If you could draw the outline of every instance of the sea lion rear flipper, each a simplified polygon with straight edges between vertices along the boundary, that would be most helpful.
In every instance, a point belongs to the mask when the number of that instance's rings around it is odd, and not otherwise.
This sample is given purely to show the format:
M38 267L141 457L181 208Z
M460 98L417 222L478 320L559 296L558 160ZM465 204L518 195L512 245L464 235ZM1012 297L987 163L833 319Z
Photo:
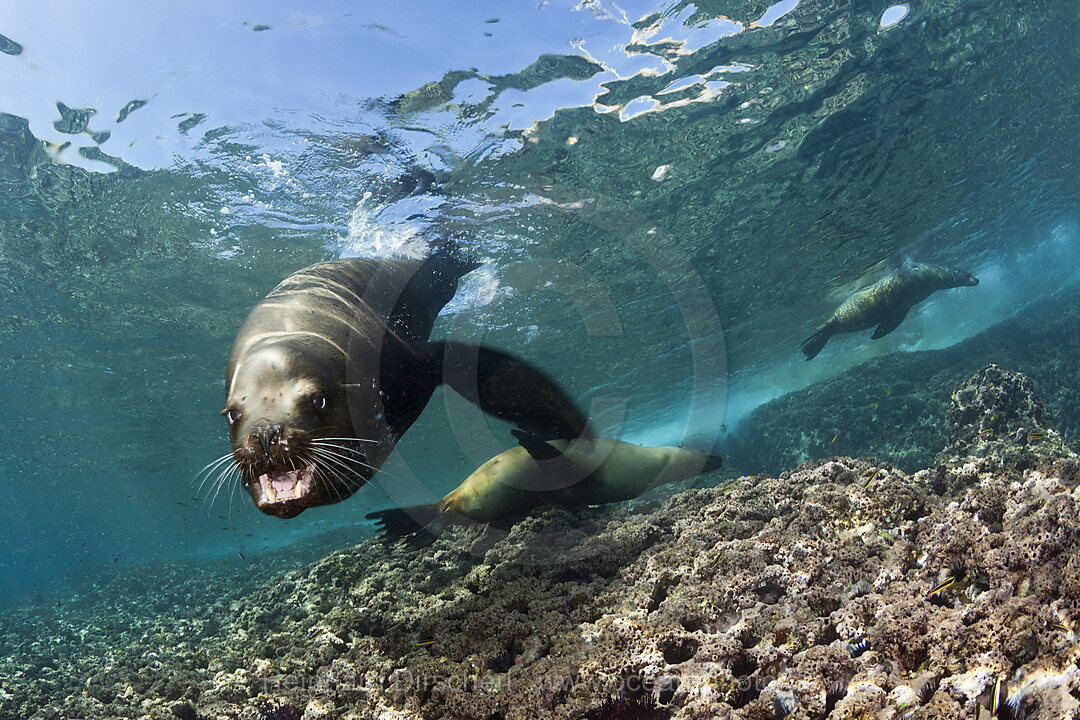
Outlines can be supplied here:
M823 330L818 330L817 332L802 342L801 347L807 361L814 359L828 341L831 336Z
M886 335L896 329L906 316L908 309L904 309L883 320L877 327L871 337L871 339L878 339Z
M524 361L502 352L471 344L455 342L429 343L429 361L441 367L441 381L489 414L543 437L572 439L587 435L586 419L557 385L542 372Z

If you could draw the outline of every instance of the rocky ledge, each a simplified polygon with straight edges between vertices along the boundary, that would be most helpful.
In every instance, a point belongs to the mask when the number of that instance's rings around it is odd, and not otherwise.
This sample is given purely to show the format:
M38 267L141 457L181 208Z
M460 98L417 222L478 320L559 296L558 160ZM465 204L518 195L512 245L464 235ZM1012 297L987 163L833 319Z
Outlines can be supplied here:
M910 475L871 459L827 458L774 477L748 476L721 487L686 491L651 509L605 508L576 513L550 507L502 533L486 527L455 528L425 549L365 543L274 579L247 593L185 607L173 629L168 607L157 611L150 631L115 630L112 643L80 645L23 615L4 619L5 654L0 663L0 715L28 718L126 717L270 719L369 718L565 718L582 719L955 718L998 717L1077 718L1080 709L1080 459L1064 445L1025 377L992 366L979 372L952 396L945 436L950 440L934 467ZM26 662L51 664L47 681L26 682ZM102 623L102 611L83 609L87 623Z

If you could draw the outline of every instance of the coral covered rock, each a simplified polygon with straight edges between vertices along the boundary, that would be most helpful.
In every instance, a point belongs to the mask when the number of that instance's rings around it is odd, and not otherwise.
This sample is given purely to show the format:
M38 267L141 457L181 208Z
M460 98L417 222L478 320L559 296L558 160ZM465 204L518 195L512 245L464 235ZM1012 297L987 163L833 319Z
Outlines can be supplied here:
M1080 465L1063 444L1032 444L1018 433L1053 431L1024 378L990 367L960 389L951 415L954 458L971 448L983 452L909 475L880 461L839 457L810 462L777 477L749 476L722 488L690 490L646 511L540 509L505 533L481 526L455 527L426 549L364 543L252 586L191 572L142 585L169 589L152 612L144 588L119 603L117 586L55 609L25 608L3 616L0 664L0 709L5 717L157 717L291 720L295 718L595 719L946 718L974 718L998 679L1011 706L1045 720L1075 718L1080 711ZM974 430L983 422L1000 434L991 442Z
M976 373L953 393L946 415L946 447L938 457L938 462L955 462L969 456L982 457L996 457L1004 466L1022 469L1033 465L1036 456L1065 455L1069 452L1045 408L1037 396L1033 383L1023 375L991 364Z

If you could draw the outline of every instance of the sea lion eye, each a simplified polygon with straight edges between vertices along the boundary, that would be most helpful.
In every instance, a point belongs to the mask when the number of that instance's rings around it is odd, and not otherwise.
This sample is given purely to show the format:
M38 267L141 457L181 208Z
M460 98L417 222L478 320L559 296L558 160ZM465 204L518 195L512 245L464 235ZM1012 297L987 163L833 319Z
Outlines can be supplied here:
M327 404L327 400L325 396L321 394L317 394L312 399L312 404L316 409L321 410L325 408Z
M240 416L240 412L235 408L227 408L224 414L229 425L234 424L238 420Z

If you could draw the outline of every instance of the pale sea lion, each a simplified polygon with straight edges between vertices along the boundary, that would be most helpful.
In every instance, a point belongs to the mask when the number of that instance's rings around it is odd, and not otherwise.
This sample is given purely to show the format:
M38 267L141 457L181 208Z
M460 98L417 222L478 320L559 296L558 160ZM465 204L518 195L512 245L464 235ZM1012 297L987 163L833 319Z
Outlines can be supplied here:
M833 335L853 332L877 326L870 339L879 339L898 327L912 307L926 299L935 291L957 287L978 285L978 279L965 270L920 263L907 263L898 270L870 286L851 295L832 314L801 346L807 360L814 358Z
M438 313L454 294L460 278L478 265L446 252L421 260L345 259L317 264L289 276L252 310L235 339L228 366L226 415L233 450L231 458L245 486L262 512L289 519L309 507L342 501L371 478L426 405L437 385L445 383L495 417L548 436L571 439L585 434L585 419L552 381L526 363L498 351L466 344L427 341Z
M675 446L656 447L640 446L612 439L590 438L545 441L529 433L513 430L521 444L491 458L437 503L377 511L366 515L378 523L382 532L390 539L417 534L421 530L436 536L448 522L464 520L507 527L539 505L549 503L572 507L612 503L634 498L653 487L694 477L721 467L722 457Z

